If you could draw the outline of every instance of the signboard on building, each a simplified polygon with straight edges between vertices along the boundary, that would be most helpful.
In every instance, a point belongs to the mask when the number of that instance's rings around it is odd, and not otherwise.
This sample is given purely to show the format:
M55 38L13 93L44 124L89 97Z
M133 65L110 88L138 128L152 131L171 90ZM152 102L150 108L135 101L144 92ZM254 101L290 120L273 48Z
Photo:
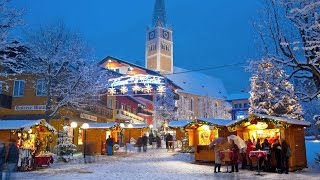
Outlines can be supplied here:
M97 121L97 117L96 116L88 115L90 114L80 113L80 118L81 118L93 121Z
M44 105L18 105L20 106L15 106L15 110L18 111L30 111L45 110L46 108L46 106Z

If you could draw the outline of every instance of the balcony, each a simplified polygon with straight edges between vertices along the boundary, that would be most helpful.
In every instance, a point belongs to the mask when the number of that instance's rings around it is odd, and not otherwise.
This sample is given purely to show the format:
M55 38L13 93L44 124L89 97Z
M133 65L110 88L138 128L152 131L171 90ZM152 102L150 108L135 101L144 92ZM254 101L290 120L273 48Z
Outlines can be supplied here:
M145 119L137 115L121 109L117 109L116 112L116 119L121 120L125 120L125 121L127 120L132 122L130 123L145 123Z
M11 109L12 103L12 96L4 95L5 94L0 94L0 107L4 108Z
M103 116L109 119L113 119L113 109L108 108L104 105L97 103L95 104L90 105L85 108L82 108L85 110L96 114L99 115Z

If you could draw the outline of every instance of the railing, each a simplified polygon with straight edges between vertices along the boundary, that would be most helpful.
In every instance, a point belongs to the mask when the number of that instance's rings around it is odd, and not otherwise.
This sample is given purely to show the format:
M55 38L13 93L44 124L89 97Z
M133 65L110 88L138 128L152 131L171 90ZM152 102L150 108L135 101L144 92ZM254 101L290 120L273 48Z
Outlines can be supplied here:
M85 110L92 112L99 115L104 116L109 119L113 119L113 109L107 108L106 106L99 104L93 104L84 109Z
M12 96L4 95L5 94L0 94L0 107L11 109L12 103Z
M121 109L117 109L116 112L116 118L119 119L124 119L137 120L143 122L145 122L145 119L137 115L127 111Z

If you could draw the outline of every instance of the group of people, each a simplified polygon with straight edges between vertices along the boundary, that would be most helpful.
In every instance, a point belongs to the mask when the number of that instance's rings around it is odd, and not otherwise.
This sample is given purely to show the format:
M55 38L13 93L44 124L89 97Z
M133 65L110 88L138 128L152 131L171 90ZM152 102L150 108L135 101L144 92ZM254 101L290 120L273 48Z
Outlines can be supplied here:
M233 152L231 157L230 155L230 159L231 171L229 171L229 173L238 172L239 170L238 166L239 156L239 149L237 145L235 144L233 140L231 140L230 144L228 143L218 142L214 147L215 157L215 161L214 172L217 173L221 172L221 166L222 162L221 151L228 149Z
M10 180L12 177L12 173L16 171L19 158L19 150L17 146L17 144L15 140L11 140L7 149L5 145L3 142L0 142L0 180L2 179L3 170L5 165L7 170L6 173L5 180Z
M146 134L143 134L145 135L139 137L137 140L136 145L138 148L138 152L141 152L141 147L143 150L143 152L147 152L147 150L148 138Z
M247 142L247 148L239 149L232 139L230 144L225 142L226 141L219 142L214 146L215 158L215 162L214 173L222 172L220 170L222 161L220 152L224 150L229 149L232 153L229 163L231 165L231 169L230 173L239 171L238 165L241 158L242 160L242 168L245 169L248 165L251 170L253 166L253 161L252 157L249 157L250 152L256 150L261 150L266 152L267 157L260 157L257 161L264 171L269 172L273 169L279 173L284 173L288 174L289 170L289 159L291 155L291 150L287 142L283 138L280 143L279 139L275 139L272 144L265 138L262 144L259 139L255 142L249 139ZM274 166L272 162L276 162Z
M243 152L242 167L246 167L249 163L249 168L252 169L252 160L249 156L250 152L256 150L261 150L266 152L267 156L265 159L265 157L259 158L257 163L259 163L260 167L263 167L264 171L269 172L273 170L273 168L276 172L289 174L288 173L289 169L289 158L291 155L291 151L290 147L287 142L283 139L282 138L281 143L280 143L279 139L274 139L274 141L270 143L268 139L264 139L262 143L261 143L259 138L256 142L249 139L247 143L247 146L245 151ZM271 162L275 162L275 166L274 163Z

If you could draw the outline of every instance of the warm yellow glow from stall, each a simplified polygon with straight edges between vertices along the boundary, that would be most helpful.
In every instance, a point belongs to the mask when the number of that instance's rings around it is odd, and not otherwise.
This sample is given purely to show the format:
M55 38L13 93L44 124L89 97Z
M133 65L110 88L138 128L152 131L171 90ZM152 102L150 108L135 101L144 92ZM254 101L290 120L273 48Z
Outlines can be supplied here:
M259 122L256 124L252 124L246 127L249 129L252 130L262 130L267 128L269 126L264 122Z

